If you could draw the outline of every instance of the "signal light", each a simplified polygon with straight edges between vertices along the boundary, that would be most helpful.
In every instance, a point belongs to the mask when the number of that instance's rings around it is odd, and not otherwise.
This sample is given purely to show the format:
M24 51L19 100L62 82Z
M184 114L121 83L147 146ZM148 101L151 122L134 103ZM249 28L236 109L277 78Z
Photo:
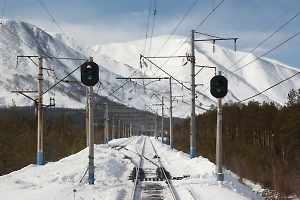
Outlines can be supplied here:
M99 67L96 63L92 62L85 62L85 63L81 65L81 81L84 85L89 86L94 86L99 80Z
M221 98L225 97L228 91L228 82L226 78L224 76L220 75L217 75L213 77L210 82L210 91L213 97L214 96L216 98Z

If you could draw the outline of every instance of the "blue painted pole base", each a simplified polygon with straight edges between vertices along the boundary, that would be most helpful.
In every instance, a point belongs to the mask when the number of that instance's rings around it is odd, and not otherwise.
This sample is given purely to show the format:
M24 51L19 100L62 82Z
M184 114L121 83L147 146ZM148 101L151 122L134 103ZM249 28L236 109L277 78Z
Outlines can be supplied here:
M108 138L105 138L104 144L108 144Z
M173 151L174 145L174 141L172 139L170 142L170 147Z
M219 172L216 176L216 180L219 181L224 181L224 174L220 173Z
M162 137L162 141L161 139L162 144L164 144L164 137Z
M89 142L87 142L86 145L87 148L89 146Z
M94 173L89 173L88 177L88 181L90 185L93 184L94 184Z
M38 150L37 155L37 165L43 165L44 164L43 157L43 150Z
M190 154L191 158L195 158L196 156L196 147L191 147L190 150Z

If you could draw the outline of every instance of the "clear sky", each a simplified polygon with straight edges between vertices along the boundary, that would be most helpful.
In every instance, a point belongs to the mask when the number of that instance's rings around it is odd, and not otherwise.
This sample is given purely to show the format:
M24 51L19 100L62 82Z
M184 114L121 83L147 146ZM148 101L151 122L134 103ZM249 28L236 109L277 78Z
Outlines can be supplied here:
M300 35L296 35L300 30L300 15L298 15L300 10L300 0L188 0L74 0L0 0L1 18L19 20L31 23L46 31L63 33L83 44L90 45L97 45L119 42L125 42L143 39L153 36L172 35L189 36L192 29L202 33L224 38L229 37L237 37L237 50L247 52L252 52L259 57L287 40L290 40L266 55L264 57L272 58L291 66L300 68ZM234 48L232 42L219 42L217 44L230 48ZM154 10L156 10L155 21L154 18Z

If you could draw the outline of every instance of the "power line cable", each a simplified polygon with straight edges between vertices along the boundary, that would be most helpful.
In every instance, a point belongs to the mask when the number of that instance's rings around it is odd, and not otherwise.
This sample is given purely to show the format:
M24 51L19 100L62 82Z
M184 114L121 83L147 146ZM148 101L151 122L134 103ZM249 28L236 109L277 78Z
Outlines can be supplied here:
M43 1L39 0L40 3L49 15L53 21L57 26L66 38L70 43L74 50L75 50L74 45L70 39L64 32L58 24L54 19L53 17L45 6L42 2ZM79 52L76 51L78 55Z
M300 32L297 33L283 42L278 45L262 55L258 57L250 62L235 70L231 72L227 72L228 74L232 73L232 74L237 71L247 66L256 61L260 59L264 56L276 49L287 42L295 37L300 34ZM201 93L203 93L211 86L209 86ZM206 83L205 85L207 85Z
M149 26L150 16L152 4L152 0L150 0L150 2L148 14L148 19L147 23L146 34L144 48L143 54L144 54L146 50L146 46L148 34L148 30Z
M155 55L155 56L158 55L158 54L165 45L167 42L175 32L180 25L183 21L185 18L189 13L195 5L198 0L195 0L195 1L184 16L172 32L171 34L163 44Z
M290 8L284 13L274 21L268 26L255 36L247 42L245 44L241 45L240 49L241 49L252 41L261 34L274 24L285 15L290 11L298 4L300 3L300 0Z
M243 24L239 24L241 25L231 34L231 36L239 30L248 20L249 18L250 20L250 17L254 15L254 14L266 0L263 0L254 10L242 23Z
M4 2L4 4L2 12L1 19L3 19L5 9L6 5L6 0Z
M13 35L28 47L33 51L38 54L38 53L33 47L28 44L23 40L16 34L9 29L5 26L4 25L2 22L0 22L1 26L7 30L7 31Z
M268 54L279 47L287 42L293 38L300 34L300 32L297 33L283 42L278 45L262 55L258 57L252 61L241 67L231 72L235 72L247 66L256 61L264 56Z
M237 102L240 103L246 101L254 97L258 96L271 89L284 82L294 77L299 74L300 74L300 71L296 73L295 74L279 82L264 90L263 91L256 94L243 100Z
M197 27L198 28L194 29L195 31L205 22L216 9L226 0L223 0L214 8L213 9L206 17Z
M154 11L153 21L151 35L150 43L149 48L148 55L150 56L151 49L153 36L154 29L156 16L157 9L156 11L157 7L157 0L155 0L155 4Z
M252 52L258 48L260 46L274 35L289 23L294 19L300 14L300 12L299 12L288 21L273 33L268 37L264 40L258 45L253 49L241 58L230 67L228 69L232 68L234 66L242 60Z
M223 0L214 8L213 9L204 19L194 30L196 31L210 16L225 0ZM190 36L176 49L176 51L164 62L166 63L163 63L161 67L165 65L170 59L170 58L174 58L173 57L177 52L188 40Z

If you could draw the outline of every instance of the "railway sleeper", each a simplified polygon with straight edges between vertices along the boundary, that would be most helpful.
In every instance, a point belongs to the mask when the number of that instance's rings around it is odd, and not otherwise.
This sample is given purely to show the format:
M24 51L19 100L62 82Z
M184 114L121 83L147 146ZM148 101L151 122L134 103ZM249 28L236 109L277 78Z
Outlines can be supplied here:
M162 170L160 168L156 168L155 173L154 171L150 169L146 169L140 168L137 174L136 172L137 170L137 168L135 166L132 171L130 177L129 175L129 180L135 181L134 180L137 178L137 180L140 181L164 181L165 179L164 174L160 172L163 170L164 170L165 173L167 177L167 179L171 179L171 177L170 173L163 168L162 169ZM136 173L137 175L137 177L136 178Z

